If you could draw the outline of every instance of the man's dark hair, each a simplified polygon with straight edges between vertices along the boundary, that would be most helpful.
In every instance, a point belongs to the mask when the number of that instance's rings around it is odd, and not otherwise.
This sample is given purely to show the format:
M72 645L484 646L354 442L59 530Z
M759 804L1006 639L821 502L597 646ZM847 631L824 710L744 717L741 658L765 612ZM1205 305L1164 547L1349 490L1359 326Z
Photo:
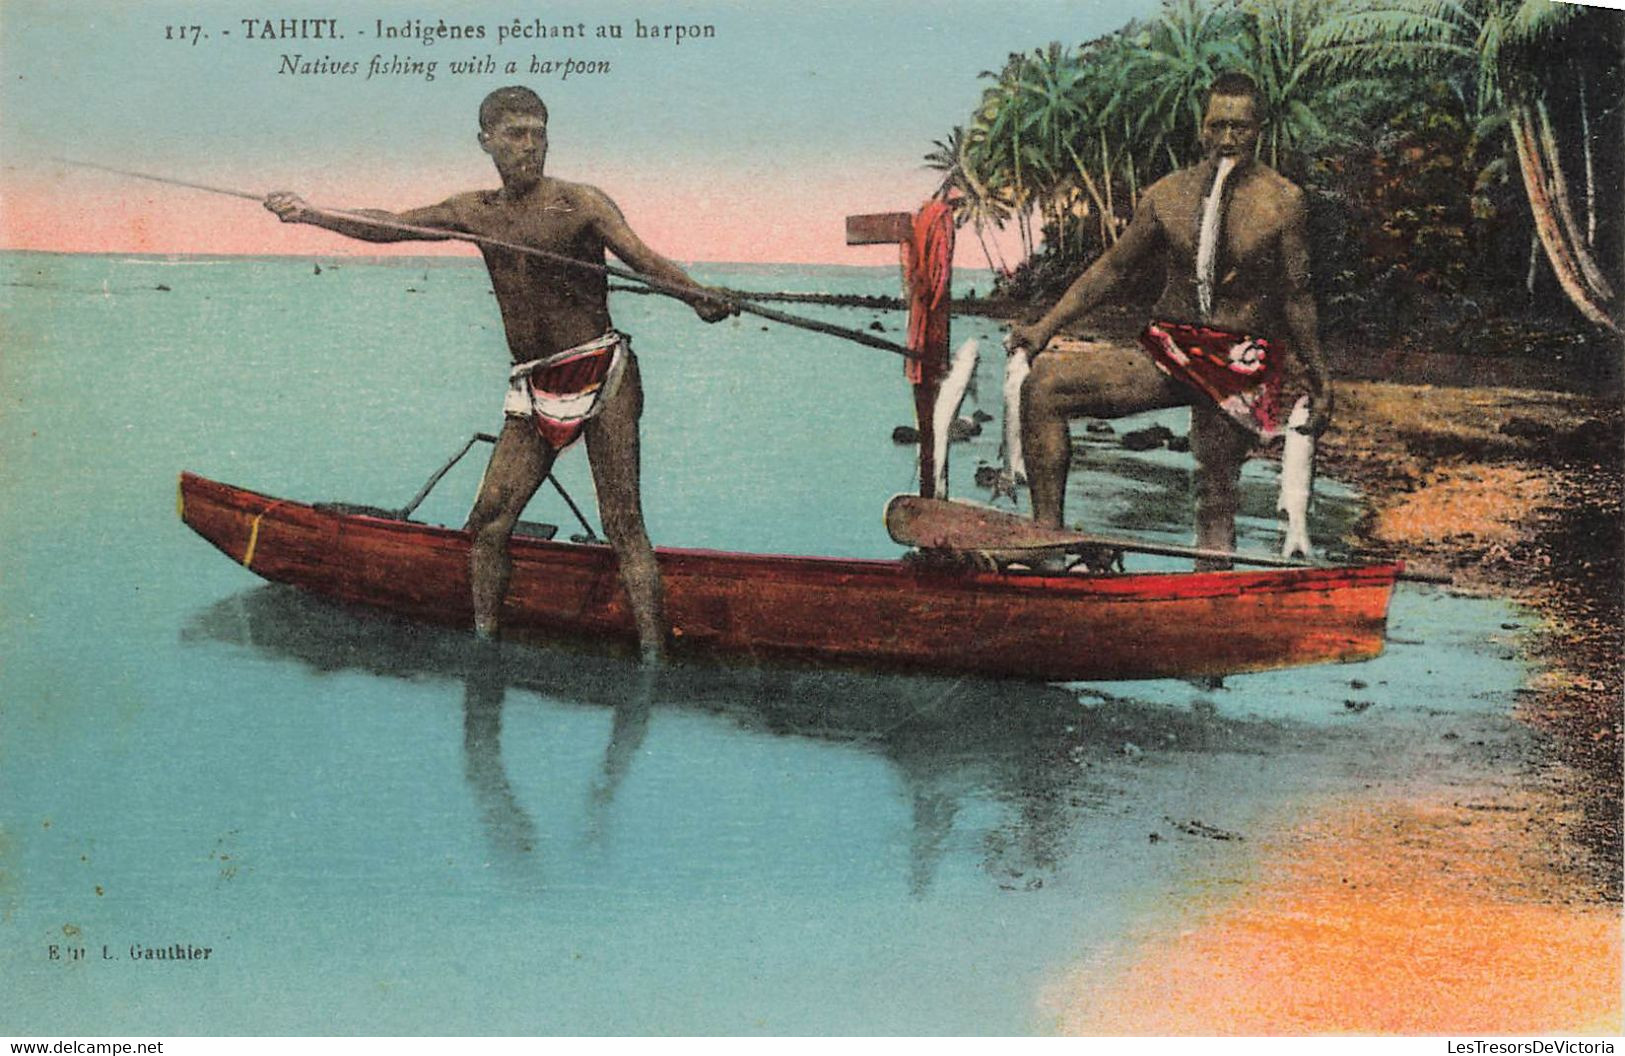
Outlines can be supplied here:
M1215 96L1238 97L1250 98L1256 108L1261 108L1264 102L1255 81L1246 74L1238 72L1227 72L1220 75L1214 80L1207 93L1207 102Z
M539 96L529 88L521 86L509 86L492 91L482 102L479 109L479 122L482 130L489 130L503 115L511 113L536 114L545 122L548 117L547 108Z

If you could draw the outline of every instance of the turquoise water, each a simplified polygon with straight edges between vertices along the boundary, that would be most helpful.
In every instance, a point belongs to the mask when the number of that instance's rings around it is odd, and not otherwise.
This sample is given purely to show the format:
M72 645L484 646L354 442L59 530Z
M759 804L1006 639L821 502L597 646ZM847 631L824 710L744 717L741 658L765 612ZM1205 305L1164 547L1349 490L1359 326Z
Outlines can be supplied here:
M0 497L0 1033L1035 1033L1051 1028L1044 994L1097 949L1167 919L1190 893L1247 876L1247 844L1182 835L1172 818L1246 834L1315 798L1416 776L1475 778L1487 751L1518 740L1507 714L1525 668L1500 639L1517 615L1499 605L1405 587L1395 599L1389 652L1370 663L1234 678L1216 690L1175 682L1053 687L780 671L681 668L650 685L616 659L527 650L494 664L463 637L318 603L260 582L188 532L175 517L175 476L183 468L279 495L399 506L470 433L495 428L507 359L483 270L462 262L344 262L179 260L1 254ZM885 499L915 483L911 452L889 440L911 411L895 357L749 318L708 327L665 299L616 294L616 322L634 335L646 379L645 504L657 543L773 552L895 556L880 519ZM1095 445L1072 480L1071 512L1096 524L1189 538L1189 456ZM700 278L743 288L894 293L896 270L697 266ZM1257 460L1247 468L1243 546L1274 546L1274 466ZM474 456L446 479L419 515L460 524L480 469ZM972 498L976 463L997 461L997 422L954 452L954 493ZM790 311L899 335L899 314L792 305ZM1316 514L1329 537L1356 513L1351 497L1328 484ZM207 960L133 960L131 947L207 946ZM560 460L559 477L582 500L592 491L580 452ZM999 355L980 368L978 405L997 416ZM996 351L994 325L970 318L955 329ZM528 516L569 525L568 512L542 495ZM1180 413L1147 417L1185 431Z

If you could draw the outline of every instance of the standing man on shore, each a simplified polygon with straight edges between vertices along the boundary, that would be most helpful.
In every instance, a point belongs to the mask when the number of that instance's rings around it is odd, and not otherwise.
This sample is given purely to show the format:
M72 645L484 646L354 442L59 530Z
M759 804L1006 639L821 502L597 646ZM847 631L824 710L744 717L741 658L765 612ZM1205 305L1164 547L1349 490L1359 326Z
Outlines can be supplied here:
M1126 230L1036 323L1012 327L1008 343L1014 354L1030 354L1033 367L1022 388L1022 440L1037 523L1061 528L1070 451L1069 417L1115 417L1189 404L1195 464L1197 546L1233 552L1240 466L1255 441L1280 435L1286 415L1280 404L1291 358L1296 358L1311 403L1307 430L1318 437L1330 420L1333 398L1319 344L1317 314L1310 287L1307 207L1302 190L1254 158L1260 131L1258 88L1245 74L1224 74L1211 87L1201 130L1204 160L1161 179L1145 191ZM1061 352L1044 351L1059 329L1097 306L1145 268L1166 268L1165 286L1137 348L1097 345Z
M694 290L689 302L702 319L713 323L734 311L638 239L614 203L598 188L545 176L548 113L541 99L527 87L506 87L490 93L480 105L478 141L494 163L503 184L499 190L466 192L434 205L397 214L376 210L336 213L312 208L296 195L282 191L266 197L266 206L285 222L306 223L372 242L452 238L460 233L536 249L536 254L481 242L513 361L504 406L505 421L465 528L472 536L470 569L475 629L480 636L494 637L511 572L507 543L523 510L563 449L584 433L605 533L616 552L644 659L653 663L663 657L666 633L660 575L641 512L639 422L644 394L629 337L613 329L607 303L606 248L639 272L665 284Z

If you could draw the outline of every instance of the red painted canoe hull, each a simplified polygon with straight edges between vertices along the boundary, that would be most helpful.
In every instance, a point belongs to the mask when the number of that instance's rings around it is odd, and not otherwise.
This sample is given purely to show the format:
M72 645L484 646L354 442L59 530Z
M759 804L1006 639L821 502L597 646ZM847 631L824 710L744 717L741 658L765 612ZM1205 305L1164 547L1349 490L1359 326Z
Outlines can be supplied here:
M1049 681L1103 680L1214 675L1371 658L1383 649L1387 607L1400 565L1199 573L1153 573L1100 576L1005 574L934 569L903 562L659 549L668 616L680 649L697 648L745 658L781 658L877 669L908 669ZM184 522L230 557L266 579L322 595L448 626L472 625L466 532L376 517L338 514L183 473L179 503ZM581 635L632 640L635 634L612 552L608 547L515 537L510 546L514 572L502 618L505 638Z

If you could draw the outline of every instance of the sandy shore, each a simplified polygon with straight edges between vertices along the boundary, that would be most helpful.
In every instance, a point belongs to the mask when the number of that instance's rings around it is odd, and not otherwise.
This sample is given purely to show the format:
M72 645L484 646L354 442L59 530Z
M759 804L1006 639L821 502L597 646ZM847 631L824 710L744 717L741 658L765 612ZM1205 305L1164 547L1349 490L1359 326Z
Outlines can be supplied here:
M1549 867L1563 875L1583 878L1593 897L1618 905L1621 895L1621 591L1621 410L1617 401L1526 389L1441 387L1358 381L1341 385L1338 421L1322 446L1322 471L1361 487L1369 507L1356 540L1363 547L1402 556L1418 568L1450 572L1460 590L1509 598L1532 608L1541 619L1521 630L1523 651L1540 663L1516 714L1540 735L1543 757L1534 760L1533 785L1559 799L1549 821Z
M1233 904L1198 914L1178 936L1156 936L1115 972L1103 995L1062 1015L1063 1030L1187 1033L1618 1034L1625 1025L1621 1009L1621 412L1617 401L1528 389L1343 382L1336 423L1321 446L1320 471L1360 487L1368 507L1351 543L1359 549L1401 556L1419 570L1450 573L1459 591L1510 598L1539 616L1511 631L1536 667L1514 715L1536 733L1533 757L1475 788L1436 787L1423 775L1405 792L1331 804L1308 819L1289 818L1257 849L1260 883Z
M1253 847L1253 882L1235 898L1188 905L1177 927L1131 939L1124 947L1080 968L1048 997L1060 1033L1088 1035L1290 1035L1367 1034L1485 1036L1620 1033L1621 946L1618 906L1588 900L1583 888L1555 879L1539 860L1533 832L1550 799L1514 789L1478 790L1466 801L1460 789L1417 788L1339 801L1282 820Z

